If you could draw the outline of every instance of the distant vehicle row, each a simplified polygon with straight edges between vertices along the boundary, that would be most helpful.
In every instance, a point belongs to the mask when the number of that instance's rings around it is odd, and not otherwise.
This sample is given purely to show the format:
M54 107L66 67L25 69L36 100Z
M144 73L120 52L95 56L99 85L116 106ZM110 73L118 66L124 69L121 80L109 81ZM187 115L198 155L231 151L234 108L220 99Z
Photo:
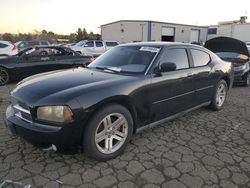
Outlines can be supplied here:
M76 52L70 49L65 47L53 46L45 46L43 47L36 47L28 48L20 52L16 55L7 57L0 60L0 86L6 84L11 81L18 80L36 74L60 69L73 68L71 67L85 66L92 61L92 56L83 56Z

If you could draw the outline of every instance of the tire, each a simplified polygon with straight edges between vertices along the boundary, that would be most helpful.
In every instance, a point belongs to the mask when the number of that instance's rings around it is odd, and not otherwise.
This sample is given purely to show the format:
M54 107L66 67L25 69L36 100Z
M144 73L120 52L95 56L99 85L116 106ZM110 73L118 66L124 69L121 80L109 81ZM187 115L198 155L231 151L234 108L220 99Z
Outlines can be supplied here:
M98 111L94 115L89 122L84 132L83 137L83 148L86 155L99 161L104 161L115 158L120 155L128 144L132 136L133 132L133 120L131 115L129 111L123 106L116 104L111 104L105 106ZM117 125L115 127L114 124L116 121Z
M0 86L6 85L10 80L10 76L8 70L2 67L0 67Z
M244 82L244 86L249 87L250 85L250 73L249 71L245 77Z
M39 54L39 56L44 57L48 56L48 52L46 51L41 51Z
M226 100L228 90L228 86L225 80L224 81L223 79L219 81L214 92L214 93L210 106L210 108L216 111L218 111L222 109ZM220 98L219 96L220 94Z

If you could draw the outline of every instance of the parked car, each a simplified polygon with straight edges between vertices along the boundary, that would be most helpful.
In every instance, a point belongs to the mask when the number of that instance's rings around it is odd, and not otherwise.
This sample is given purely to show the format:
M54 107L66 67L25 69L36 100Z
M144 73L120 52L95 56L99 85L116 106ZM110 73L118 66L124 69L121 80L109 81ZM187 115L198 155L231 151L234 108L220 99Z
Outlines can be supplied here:
M84 40L82 41L81 41L72 46L70 46L71 49L80 53L84 55L87 55L98 56L102 54L111 48L120 44L116 41L110 41L92 40Z
M108 160L121 154L134 133L141 131L146 128L155 126L195 109L208 105L215 110L222 109L233 80L233 65L223 61L210 51L200 46L181 43L146 42L121 45L113 48L98 58L86 68L80 68L37 75L26 79L17 84L11 93L12 104L6 110L6 124L13 134L17 134L38 145L60 151L70 148L83 147L85 154L98 160Z
M237 84L244 84L245 86L249 86L250 84L250 69L249 52L247 47L245 43L239 40L233 38L225 37L218 37L209 40L205 43L205 47L217 54L222 60L229 61L233 63L234 67L234 83Z
M54 70L70 68L78 66L84 66L92 61L91 56L82 56L78 53L68 48L62 47L53 47L50 46L46 47L36 47L28 48L18 53L17 55L3 58L0 58L0 86L4 85L11 81L18 80L38 73L50 71Z
M27 48L38 46L48 46L51 44L47 41L43 40L31 40L29 41L21 41L17 42L17 47L19 52L20 51L25 50Z
M17 49L15 45L7 41L1 41L0 39L0 55L1 57L8 56L16 55L17 53Z

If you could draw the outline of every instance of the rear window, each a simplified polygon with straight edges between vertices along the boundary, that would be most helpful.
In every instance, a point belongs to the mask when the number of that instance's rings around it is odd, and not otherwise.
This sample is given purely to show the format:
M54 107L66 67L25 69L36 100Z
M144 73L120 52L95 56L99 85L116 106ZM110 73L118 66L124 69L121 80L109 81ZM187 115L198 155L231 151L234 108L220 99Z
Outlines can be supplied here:
M119 44L116 42L106 42L106 46L111 46L109 47L117 46Z
M210 57L207 53L200 50L191 49L191 51L190 49L193 58L194 64L195 67L202 66L203 66L207 65L210 61Z
M0 48L6 48L8 45L1 43L0 44Z

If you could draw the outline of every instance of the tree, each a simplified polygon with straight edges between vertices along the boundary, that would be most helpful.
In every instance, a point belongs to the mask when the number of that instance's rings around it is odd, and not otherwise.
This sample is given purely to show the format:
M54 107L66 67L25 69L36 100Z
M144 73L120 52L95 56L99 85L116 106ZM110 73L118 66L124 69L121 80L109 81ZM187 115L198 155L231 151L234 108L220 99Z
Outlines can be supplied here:
M77 32L76 33L76 42L78 42L82 40L83 40L84 36L83 35L83 30L82 32L81 28L78 28Z
M14 41L14 36L10 33L5 33L2 35L2 39L6 41L14 42L15 40Z

